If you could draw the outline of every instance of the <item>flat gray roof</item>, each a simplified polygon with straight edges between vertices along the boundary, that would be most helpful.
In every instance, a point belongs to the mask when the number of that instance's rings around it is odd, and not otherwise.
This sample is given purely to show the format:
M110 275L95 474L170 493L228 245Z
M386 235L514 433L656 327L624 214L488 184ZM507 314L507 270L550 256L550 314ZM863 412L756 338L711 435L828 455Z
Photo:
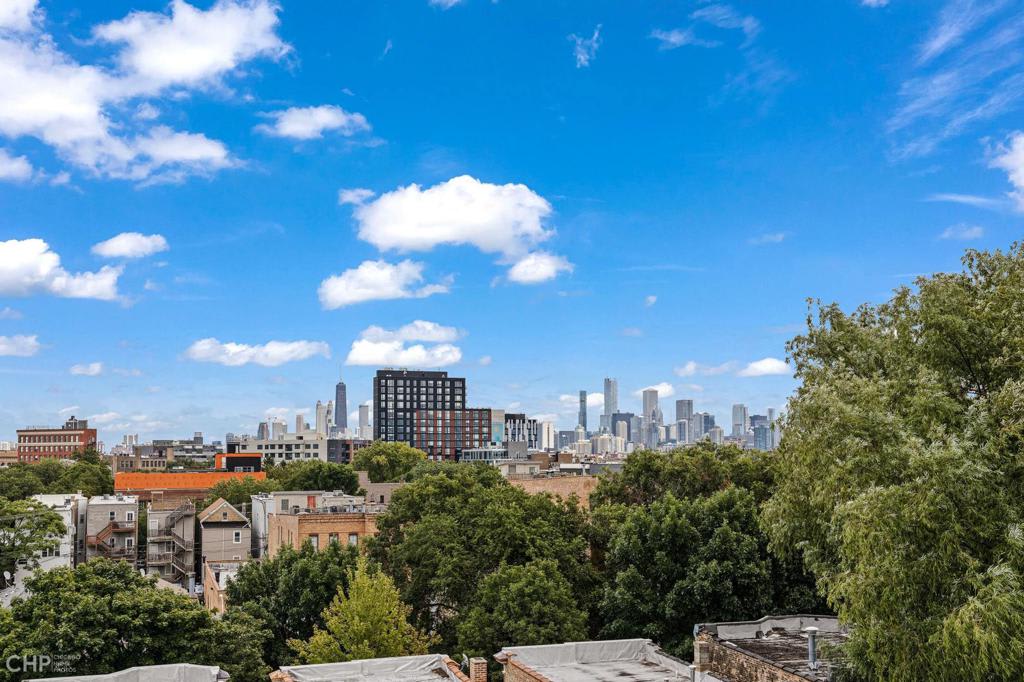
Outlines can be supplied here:
M136 667L108 674L46 678L46 682L216 682L228 679L229 675L216 666L205 666L190 664L170 664L164 665Z
M430 655L369 659L338 663L297 666L282 666L280 670L297 682L355 682L367 680L377 680L383 682L439 682L439 680L459 680L446 666L446 656L439 654Z
M591 641L536 646L506 647L495 657L502 662L509 657L553 682L606 682L629 680L633 682L663 682L676 680L690 682L691 674L689 664L666 654L649 640L643 639Z

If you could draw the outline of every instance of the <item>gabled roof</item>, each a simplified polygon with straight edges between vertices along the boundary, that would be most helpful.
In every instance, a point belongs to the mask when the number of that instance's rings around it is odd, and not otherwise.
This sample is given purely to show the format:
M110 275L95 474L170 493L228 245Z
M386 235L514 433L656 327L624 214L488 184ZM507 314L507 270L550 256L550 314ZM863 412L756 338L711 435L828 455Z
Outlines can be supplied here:
M200 524L209 523L243 523L248 524L248 518L237 509L223 498L219 498L199 514L199 519ZM227 512L227 518L223 518L223 512Z

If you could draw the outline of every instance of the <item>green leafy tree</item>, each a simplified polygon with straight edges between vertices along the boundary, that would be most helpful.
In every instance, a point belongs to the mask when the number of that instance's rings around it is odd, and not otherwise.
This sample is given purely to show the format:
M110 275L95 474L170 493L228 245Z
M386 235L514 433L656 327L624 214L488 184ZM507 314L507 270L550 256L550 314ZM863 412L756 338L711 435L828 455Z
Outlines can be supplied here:
M9 500L22 500L45 491L46 487L39 477L33 470L33 466L19 463L4 469L0 469L0 497Z
M15 564L18 560L26 560L30 566L37 563L36 553L57 548L60 540L66 530L62 519L57 513L45 505L34 500L9 500L0 497L0 571L14 572Z
M475 656L489 657L505 646L546 644L587 639L587 615L579 606L568 581L560 575L558 563L550 559L539 559L523 565L504 565L481 580L474 604L459 621L458 628L459 651Z
M370 445L356 451L352 463L353 467L358 471L367 471L370 481L374 483L398 481L418 464L426 460L426 453L404 443L396 442L376 441Z
M109 673L131 667L183 662L222 666L234 679L249 682L264 679L270 670L260 660L260 645L267 635L254 620L244 615L218 620L190 597L155 587L153 579L142 576L128 563L98 559L74 568L61 568L35 574L27 583L29 597L14 600L9 612L0 612L0 623L9 626L0 630L0 655L5 659L11 655L47 655L68 660L76 675ZM21 675L2 671L10 679L19 679Z
M213 486L199 508L204 509L221 497L235 507L242 509L244 505L251 505L251 499L252 495L271 492L280 489L278 481L271 479L258 480L250 475L240 479L230 479L222 481Z
M400 588L403 601L411 606L414 621L420 629L439 634L443 647L450 651L457 643L456 625L459 618L474 605L481 580L504 565L524 565L536 559L554 559L585 611L597 601L600 579L588 556L587 517L574 500L560 501L545 495L530 495L504 481L494 468L483 465L458 465L438 468L396 491L386 512L378 520L378 535L368 543L369 551Z
M275 466L268 473L268 479L274 481L280 490L341 490L348 494L356 494L359 489L358 477L350 465L325 462L320 460L297 461Z
M669 492L648 506L635 506L616 531L608 549L607 564L611 577L601 606L605 621L604 637L648 637L679 656L688 656L692 650L692 627L699 622L744 620L775 612L805 612L816 605L810 592L811 604L784 602L791 594L792 576L776 584L777 573L767 550L767 540L759 527L757 504L748 490L732 487L705 496L679 500Z
M227 588L229 611L240 610L258 619L272 635L264 644L263 660L275 668L288 663L292 655L286 643L291 639L307 640L312 636L315 626L323 624L321 614L340 590L347 585L347 573L355 565L357 553L354 547L331 543L317 551L307 541L298 552L285 546L272 558L245 563Z
M86 448L86 449L78 451L72 454L72 459L77 462L82 462L90 464L104 464L102 457L95 448Z
M764 520L777 553L800 553L840 617L854 626L845 652L852 674L863 680L1024 680L1024 543L1020 527L1024 504L1024 246L1016 244L1008 252L966 252L963 271L918 278L915 289L899 288L886 304L862 306L847 315L836 305L819 305L809 314L807 331L789 343L789 353L801 384L790 403L776 470L777 488L765 507Z
M648 505L669 491L678 498L705 496L733 485L749 490L758 501L766 499L772 487L772 467L769 453L753 450L742 450L734 445L719 446L705 440L692 446L666 452L643 450L632 453L626 460L621 472L604 475L590 499L593 506L611 503Z
M347 589L340 589L328 608L322 614L323 626L317 626L308 641L293 639L288 642L300 662L311 664L327 663L363 659L427 654L432 638L417 630L408 620L410 608L401 602L399 593L390 577L376 569L371 569L365 557L359 556L355 569L348 570Z
M71 493L80 492L88 497L114 493L114 481L110 468L103 464L97 464L81 461L67 467L63 474L53 483L49 487L48 492L55 493Z

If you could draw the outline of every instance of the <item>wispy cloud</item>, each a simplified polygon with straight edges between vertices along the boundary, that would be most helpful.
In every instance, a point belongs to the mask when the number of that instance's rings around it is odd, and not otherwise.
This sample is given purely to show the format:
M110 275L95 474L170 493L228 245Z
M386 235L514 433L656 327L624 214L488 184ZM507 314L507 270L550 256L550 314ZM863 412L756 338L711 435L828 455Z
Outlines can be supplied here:
M958 240L962 241L979 239L984 236L984 227L962 223L948 227L940 233L939 239L948 240Z
M568 39L574 43L574 47L573 51L577 68L581 68L588 67L595 58L601 43L600 36L601 26L599 23L595 28L590 38L586 38L573 34L569 35Z
M927 196L924 201L933 202L944 202L953 203L971 206L978 208L993 209L1007 208L1009 203L1005 200L1001 199L968 194L948 193L938 193Z
M782 243L787 237L789 233L783 232L774 232L772 233L767 233L748 239L748 244L755 246Z
M1007 0L948 0L914 57L910 73L900 87L898 105L886 123L886 129L892 140L894 157L901 160L931 154L946 140L959 136L985 122L1019 108L1024 98L1024 14Z

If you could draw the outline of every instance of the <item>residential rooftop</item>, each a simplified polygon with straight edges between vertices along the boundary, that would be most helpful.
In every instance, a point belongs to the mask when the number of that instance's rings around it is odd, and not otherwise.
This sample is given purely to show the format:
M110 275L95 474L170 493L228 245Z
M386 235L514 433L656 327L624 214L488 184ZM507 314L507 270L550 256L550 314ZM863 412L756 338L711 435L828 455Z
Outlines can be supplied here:
M464 682L470 679L459 671L458 665L448 656L439 654L358 660L341 663L295 666L284 666L270 675L273 682L360 682L368 680L375 680L379 682L437 682L444 680Z
M768 616L755 621L698 624L695 628L695 662L709 682L745 682L761 678L739 674L740 669L766 668L787 673L787 679L829 682L835 666L834 650L848 639L848 630L833 616L800 614L789 616ZM816 641L816 666L812 667L809 655L809 628L817 628L813 631Z
M516 669L516 679L535 680L547 682L586 682L617 681L643 682L690 681L692 677L690 665L667 654L647 639L614 640L575 642L559 644L515 647L506 647L494 658L505 666L507 680L511 669Z
M222 682L228 679L229 675L216 666L205 666L190 664L170 664L163 665L136 667L108 674L46 678L46 682ZM42 682L42 680L33 680L29 682Z

